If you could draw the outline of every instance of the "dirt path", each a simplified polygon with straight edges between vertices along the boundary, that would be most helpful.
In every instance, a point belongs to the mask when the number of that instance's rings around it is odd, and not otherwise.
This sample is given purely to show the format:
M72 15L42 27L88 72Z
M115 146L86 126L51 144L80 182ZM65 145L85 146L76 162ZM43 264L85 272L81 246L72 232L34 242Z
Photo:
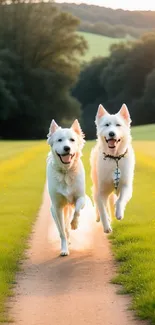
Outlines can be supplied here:
M59 249L59 240L55 226L51 220L49 210L49 200L46 190L45 192L43 204L41 208L39 217L35 226L31 241L31 247L28 252L28 259L24 262L22 272L18 275L16 293L15 297L11 303L10 313L15 321L15 325L82 325L86 324L93 325L136 325L144 323L133 319L132 313L127 310L129 302L129 298L115 294L118 287L116 287L109 282L114 274L114 264L112 256L110 252L108 240L103 233L102 227L92 220L91 213L87 207L87 217L85 212L85 216L81 222L81 229L73 233L71 253L69 257L58 257ZM86 219L90 219L89 224Z

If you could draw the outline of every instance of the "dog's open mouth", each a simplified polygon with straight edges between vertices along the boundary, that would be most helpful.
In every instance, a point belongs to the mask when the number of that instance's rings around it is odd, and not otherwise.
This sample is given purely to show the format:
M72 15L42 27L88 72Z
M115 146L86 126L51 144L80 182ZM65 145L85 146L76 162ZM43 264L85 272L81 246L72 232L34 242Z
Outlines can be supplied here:
M73 156L74 158L74 153L73 155L69 154L65 154L61 155L57 153L57 155L58 155L60 159L63 164L70 164L72 160Z
M119 138L119 140L113 139L106 139L106 141L108 145L109 148L112 149L116 148L117 143L121 141Z

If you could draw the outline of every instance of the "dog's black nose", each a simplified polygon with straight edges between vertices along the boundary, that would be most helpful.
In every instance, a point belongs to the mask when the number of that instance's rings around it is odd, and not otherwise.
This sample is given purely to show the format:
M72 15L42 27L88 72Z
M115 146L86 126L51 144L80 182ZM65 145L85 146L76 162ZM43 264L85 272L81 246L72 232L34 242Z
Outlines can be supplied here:
M115 135L115 133L111 131L110 133L109 131L109 136L112 137L116 136Z
M70 147L68 146L64 146L64 150L67 152L71 151L70 150Z

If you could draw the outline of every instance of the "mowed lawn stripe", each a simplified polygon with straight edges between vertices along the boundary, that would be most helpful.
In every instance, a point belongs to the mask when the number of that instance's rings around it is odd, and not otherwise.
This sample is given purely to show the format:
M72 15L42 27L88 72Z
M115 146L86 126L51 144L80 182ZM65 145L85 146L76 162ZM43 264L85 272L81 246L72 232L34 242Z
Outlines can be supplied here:
M26 149L21 153L16 155L15 157L1 161L0 162L0 176L1 174L0 181L0 191L7 187L8 184L14 180L17 180L18 176L18 172L20 168L21 169L33 160L37 154L38 154L44 149L45 145L45 144L40 142L39 144L35 144L35 145L28 149ZM20 172L19 175L20 177Z
M14 141L10 140L8 141L0 141L0 162L1 162L7 159L15 157L18 154L23 153L26 149L30 149L30 148L35 146L39 142L35 141Z
M140 154L143 156L145 156L145 161L146 161L154 167L154 160L150 159L150 157L155 159L155 141L134 141L134 148L135 152L139 155Z
M0 180L0 207L1 205L0 214L0 322L8 321L5 303L8 296L12 294L12 289L15 279L15 275L17 271L26 246L27 239L30 233L32 225L36 218L39 207L40 207L44 183L45 183L45 166L46 156L48 149L47 145L41 142L32 148L26 150L21 154L13 158L13 160L10 159L10 168L9 165L9 161L6 159L6 170L5 167L5 163L0 166L0 174L2 175L3 181ZM4 189L4 179L7 185ZM1 173L3 169L5 176Z

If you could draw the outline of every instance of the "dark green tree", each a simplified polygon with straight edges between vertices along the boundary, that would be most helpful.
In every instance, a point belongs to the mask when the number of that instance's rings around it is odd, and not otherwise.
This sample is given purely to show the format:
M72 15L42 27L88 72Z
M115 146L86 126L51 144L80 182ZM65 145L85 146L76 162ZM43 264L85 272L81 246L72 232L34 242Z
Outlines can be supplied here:
M112 113L117 112L124 101L128 106L132 117L133 125L155 123L155 102L154 98L155 80L155 33L150 33L143 36L140 40L124 44L118 44L112 47L110 56L108 58L100 59L95 59L84 67L80 75L80 78L73 92L76 97L81 103L83 112L84 126L84 131L89 138L95 138L95 127L93 122L95 118L97 107L101 103Z
M70 14L59 11L51 2L47 3L41 2L41 3L13 1L9 6L3 2L0 6L0 61L2 59L0 66L0 81L1 87L0 92L1 96L0 107L0 136L3 137L21 138L42 137L46 136L51 119L55 117L60 124L64 118L69 120L80 116L80 104L70 95L70 90L77 79L78 74L80 70L80 58L84 53L87 47L85 40L75 32L80 21Z

